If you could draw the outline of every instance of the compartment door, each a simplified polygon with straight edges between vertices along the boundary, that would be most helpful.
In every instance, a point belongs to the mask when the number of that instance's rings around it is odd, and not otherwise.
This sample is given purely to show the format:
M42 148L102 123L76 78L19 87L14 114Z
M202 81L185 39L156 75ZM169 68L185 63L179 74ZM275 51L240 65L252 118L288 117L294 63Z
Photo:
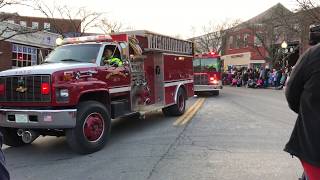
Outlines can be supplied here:
M155 93L155 104L158 105L164 105L164 68L163 58L163 54L155 54L154 57L154 69L155 77L154 81Z

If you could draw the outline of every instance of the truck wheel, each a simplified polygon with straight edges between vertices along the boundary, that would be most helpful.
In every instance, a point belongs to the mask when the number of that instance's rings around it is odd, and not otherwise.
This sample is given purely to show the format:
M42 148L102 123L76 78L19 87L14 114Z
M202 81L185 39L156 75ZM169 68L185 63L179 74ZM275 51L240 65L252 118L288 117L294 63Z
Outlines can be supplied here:
M185 91L181 88L178 90L177 99L177 104L164 108L162 110L164 114L164 115L169 116L180 116L180 115L184 114L186 105L186 95Z
M94 101L87 101L85 102L81 102L78 107L77 112L77 118L76 127L72 129L68 129L66 132L67 141L70 147L76 152L82 154L87 154L95 152L103 148L105 145L110 135L111 125L111 119L108 111L106 107L102 104L98 102Z
M17 130L19 129L9 128L0 127L0 130L3 135L3 141L4 139L3 143L6 145L13 147L19 147L27 144L22 141L22 138L17 135Z

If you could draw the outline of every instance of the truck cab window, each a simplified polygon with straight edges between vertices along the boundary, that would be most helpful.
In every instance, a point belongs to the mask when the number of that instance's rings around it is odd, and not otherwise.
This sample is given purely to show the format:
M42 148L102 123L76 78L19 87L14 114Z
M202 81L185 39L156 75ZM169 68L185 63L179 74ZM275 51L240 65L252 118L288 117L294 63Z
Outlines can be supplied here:
M114 45L106 45L103 54L101 64L101 65L105 66L104 65L118 66L122 66L123 62L122 64L121 54L120 51L118 47Z

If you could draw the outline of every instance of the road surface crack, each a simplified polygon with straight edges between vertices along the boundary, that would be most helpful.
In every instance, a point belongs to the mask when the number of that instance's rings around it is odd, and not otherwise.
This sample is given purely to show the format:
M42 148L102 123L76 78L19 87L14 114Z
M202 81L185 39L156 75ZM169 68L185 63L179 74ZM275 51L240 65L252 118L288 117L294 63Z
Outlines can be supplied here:
M175 139L170 145L164 154L160 156L159 160L155 163L150 171L148 176L147 179L150 179L155 172L156 172L156 168L157 168L161 161L167 157L170 151L174 146L180 139L183 135L190 123L189 123L185 125L183 129L178 135Z

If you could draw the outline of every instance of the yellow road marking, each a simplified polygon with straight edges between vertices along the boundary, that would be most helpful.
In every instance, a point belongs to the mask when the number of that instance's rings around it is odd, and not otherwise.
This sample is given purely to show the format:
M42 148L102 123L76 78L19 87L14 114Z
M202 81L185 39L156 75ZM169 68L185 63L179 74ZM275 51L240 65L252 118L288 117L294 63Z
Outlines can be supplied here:
M205 101L205 99L201 99L203 100L201 101L200 102L196 108L192 111L193 112L189 114L181 124L182 125L183 125L190 121L200 108L201 108Z
M190 112L196 107L199 102L200 104L201 99L198 99L184 114L177 119L174 123L175 126L181 123Z
M179 125L183 125L185 124L192 119L192 118L195 114L200 108L203 104L205 100L204 98L200 98L202 99L198 99L185 113L186 114L184 114L175 121L173 125L175 126Z

